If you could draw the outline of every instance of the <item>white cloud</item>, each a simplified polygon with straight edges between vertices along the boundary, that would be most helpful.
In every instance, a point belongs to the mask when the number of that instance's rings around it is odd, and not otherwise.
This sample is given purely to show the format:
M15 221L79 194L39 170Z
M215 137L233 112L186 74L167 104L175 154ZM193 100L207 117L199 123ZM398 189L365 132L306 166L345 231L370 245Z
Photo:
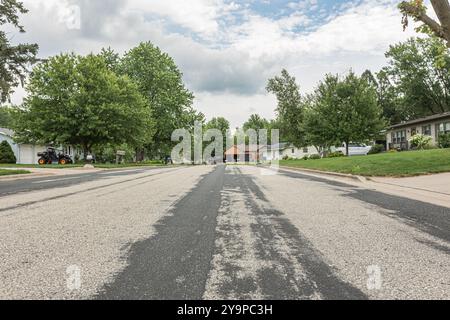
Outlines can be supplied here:
M151 41L173 56L180 67L189 88L194 91L198 99L195 104L210 117L217 115L225 115L230 117L234 126L241 124L252 113L260 113L271 117L276 106L273 97L266 95L264 89L267 79L285 68L295 75L305 91L310 91L325 73L347 72L350 68L360 73L367 68L377 71L385 62L384 53L390 44L401 41L415 34L412 27L406 32L402 32L401 19L394 0L366 0L356 5L352 0L333 15L319 21L309 11L320 17L324 12L315 0L298 1L289 5L295 12L287 16L275 18L261 15L239 2L219 0L23 0L31 12L22 18L28 34L15 36L15 41L39 42L43 58L63 51L92 52L108 45L122 53L142 41ZM72 3L81 7L81 30L70 30L61 18L61 14ZM23 95L22 91L15 96L16 103Z

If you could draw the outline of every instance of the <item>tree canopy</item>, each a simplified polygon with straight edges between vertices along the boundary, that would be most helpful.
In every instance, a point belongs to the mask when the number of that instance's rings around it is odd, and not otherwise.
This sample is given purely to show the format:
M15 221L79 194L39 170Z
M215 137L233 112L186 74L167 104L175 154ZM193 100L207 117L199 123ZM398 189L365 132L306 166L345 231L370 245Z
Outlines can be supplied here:
M377 102L377 97L375 87L368 82L366 78L357 76L352 72L342 79L335 75L327 75L323 82L321 82L316 90L308 99L308 106L305 124L305 128L306 138L309 143L318 147L319 151L331 146L346 143L347 148L351 142L363 142L375 138L385 126L382 116L382 111Z
M278 104L276 111L278 120L280 127L280 134L282 138L289 141L299 148L306 144L304 128L301 126L304 122L304 112L305 106L300 92L300 88L296 81L295 77L290 75L287 70L283 69L280 76L277 76L269 80L267 87L267 91L274 94L277 98Z
M23 85L27 75L29 65L37 61L36 56L38 49L38 45L34 44L26 44L12 45L5 31L0 29L0 101L4 102L8 100L16 87L20 84ZM26 32L19 21L19 14L24 14L29 11L24 7L22 2L15 0L2 0L0 3L0 27L9 24L18 29L20 33Z
M181 128L192 128L194 121L203 118L192 107L194 96L185 86L182 79L182 74L171 57L149 42L145 42L127 52L121 60L118 69L120 74L128 75L138 86L138 89L148 102L155 119L155 133L152 140L147 144L147 148L151 154L156 155L158 154L163 156L169 154L172 144L171 137L173 130ZM105 55L111 58L111 52Z
M450 111L450 54L441 40L434 38L412 38L407 41L391 46L386 56L389 60L388 65L383 69L379 75L379 79L388 82L393 85L397 96L401 103L401 110L404 115L403 120L408 120L424 116Z
M91 152L92 148L104 144L117 144L126 143L137 146L141 145L149 139L152 135L153 122L147 100L140 94L137 86L126 76L118 76L109 69L103 58L95 55L81 56L73 54L63 54L51 58L35 67L31 76L27 89L28 95L22 108L18 113L19 120L15 128L17 141L34 142L50 144L66 144L82 146L85 152Z
M13 124L12 109L8 107L4 106L0 106L0 127L5 128L11 128Z

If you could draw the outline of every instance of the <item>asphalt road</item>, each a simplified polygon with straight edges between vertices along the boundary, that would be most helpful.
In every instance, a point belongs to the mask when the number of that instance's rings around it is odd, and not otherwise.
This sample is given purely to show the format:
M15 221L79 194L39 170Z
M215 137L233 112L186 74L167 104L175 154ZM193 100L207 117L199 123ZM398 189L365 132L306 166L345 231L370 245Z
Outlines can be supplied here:
M257 299L450 299L450 209L289 171L274 172L247 166L195 167L144 169L14 181L0 182L0 299Z

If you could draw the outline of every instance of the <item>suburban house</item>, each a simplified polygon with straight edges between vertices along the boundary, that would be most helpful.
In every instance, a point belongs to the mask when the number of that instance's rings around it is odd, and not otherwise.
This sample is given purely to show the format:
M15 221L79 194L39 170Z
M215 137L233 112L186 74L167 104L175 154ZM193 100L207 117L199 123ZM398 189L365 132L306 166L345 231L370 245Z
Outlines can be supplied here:
M387 131L387 149L390 150L397 149L406 150L410 150L411 147L409 143L409 139L417 134L423 134L431 137L433 145L437 145L438 143L439 135L443 133L450 133L450 112L430 116L405 122L391 126Z
M281 143L273 145L262 148L261 156L261 160L266 161L281 160L286 157L296 159L301 159L306 156L317 155L319 154L315 147L310 147L298 148L289 143Z
M225 153L225 158L228 163L235 162L258 162L260 159L260 148L256 145L235 145L229 149Z
M19 144L15 143L14 138L14 133L12 130L5 128L0 128L0 143L6 140L10 144L15 155L16 156L17 164L23 164L27 165L34 164L38 164L39 157L36 155L40 152L46 151L47 147L46 146L30 144ZM60 150L61 151L68 155L74 160L77 154L81 157L81 151L71 146L61 147Z

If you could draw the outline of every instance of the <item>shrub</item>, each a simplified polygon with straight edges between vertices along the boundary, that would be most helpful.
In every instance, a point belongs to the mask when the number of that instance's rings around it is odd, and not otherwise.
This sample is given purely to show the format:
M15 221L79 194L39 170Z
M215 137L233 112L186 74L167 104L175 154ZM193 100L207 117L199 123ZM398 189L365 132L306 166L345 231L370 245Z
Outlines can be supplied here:
M423 150L426 149L427 146L429 146L432 140L432 137L420 134L417 134L409 139L409 141L411 144L411 146L419 150Z
M302 159L306 161L307 160L309 160L309 156L307 155L305 155Z
M450 133L446 133L448 134L440 134L439 137L439 147L442 148L450 148Z
M374 154L378 154L384 152L385 150L385 149L384 145L382 145L376 144L378 145L374 145L371 149L368 154L370 155Z
M289 160L289 156L285 155L285 156L281 159L285 161Z
M308 158L312 160L317 160L321 159L321 156L316 154L312 155Z
M343 157L345 156L343 152L339 151L338 152L334 152L327 155L327 158L338 158Z
M16 162L17 161L13 151L9 143L5 140L0 145L0 163L5 164L15 164Z

